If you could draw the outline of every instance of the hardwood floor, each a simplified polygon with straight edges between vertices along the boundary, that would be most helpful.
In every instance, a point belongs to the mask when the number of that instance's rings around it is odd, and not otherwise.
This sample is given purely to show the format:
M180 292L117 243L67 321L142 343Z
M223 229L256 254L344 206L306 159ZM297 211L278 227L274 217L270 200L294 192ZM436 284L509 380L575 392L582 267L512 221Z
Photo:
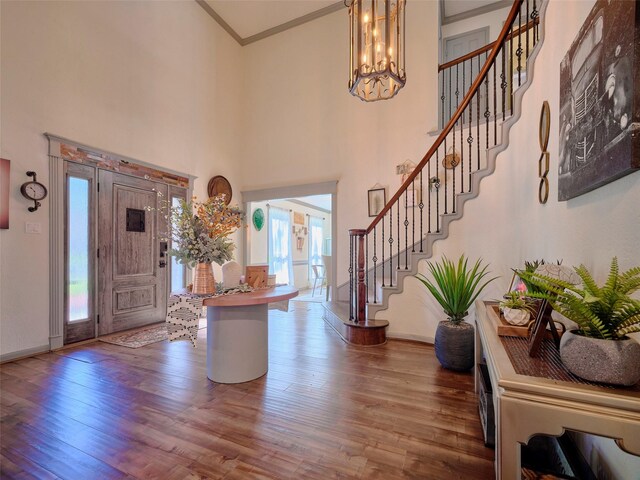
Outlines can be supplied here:
M202 329L196 350L187 342L160 342L136 350L100 342L5 364L0 367L1 415L0 463L2 478L110 479L115 478L186 479L195 478L254 479L474 479L494 479L493 450L484 447L471 374L457 374L440 368L431 346L391 340L381 347L356 347L347 345L322 320L321 304L292 301L290 313L270 311L270 358L268 375L241 385L214 384L206 378L206 338Z

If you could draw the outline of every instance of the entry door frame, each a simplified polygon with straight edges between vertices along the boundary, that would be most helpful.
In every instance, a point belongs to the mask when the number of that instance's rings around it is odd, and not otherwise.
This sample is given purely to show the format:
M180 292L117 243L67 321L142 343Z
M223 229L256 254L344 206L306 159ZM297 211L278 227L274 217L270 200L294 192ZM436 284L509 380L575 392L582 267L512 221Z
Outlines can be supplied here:
M49 350L56 350L64 347L65 291L65 270L66 266L65 251L65 204L66 200L65 175L65 161L94 166L98 168L118 170L118 166L122 166L122 173L143 178L151 176L154 180L187 188L187 198L191 198L195 176L166 168L161 168L156 165L90 146L49 133L43 133L49 143L49 194L47 198L49 205Z

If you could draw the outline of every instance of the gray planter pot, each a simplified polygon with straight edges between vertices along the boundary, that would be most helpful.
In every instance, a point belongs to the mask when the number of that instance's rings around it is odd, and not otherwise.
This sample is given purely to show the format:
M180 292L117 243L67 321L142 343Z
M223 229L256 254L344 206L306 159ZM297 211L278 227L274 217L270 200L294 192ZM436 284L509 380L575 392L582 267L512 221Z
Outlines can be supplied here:
M627 386L633 385L640 380L640 344L630 338L619 340L609 340L597 339L581 336L572 331L566 331L562 337L560 344L560 355L565 367L575 375L590 381Z
M464 322L456 325L449 321L441 321L438 325L435 337L435 353L437 358L443 367L457 371L466 371L470 369L474 366L474 334L475 330L472 324Z

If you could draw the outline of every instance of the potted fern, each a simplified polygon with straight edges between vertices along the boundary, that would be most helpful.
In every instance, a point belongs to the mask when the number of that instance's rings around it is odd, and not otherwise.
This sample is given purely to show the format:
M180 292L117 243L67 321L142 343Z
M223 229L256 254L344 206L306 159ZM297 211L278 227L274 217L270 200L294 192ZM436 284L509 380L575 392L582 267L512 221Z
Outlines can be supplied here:
M629 297L640 288L640 267L633 268L623 273L619 272L617 258L613 257L609 274L605 284L599 287L585 266L575 267L575 271L582 281L583 285L579 286L560 280L536 273L524 274L534 283L544 289L547 293L535 295L541 298L546 298L554 309L577 324L577 329L564 333L560 343L560 354L565 367L576 375L591 381L628 386L637 383L640 378L640 344L626 334L640 332L640 301Z
M497 277L493 278L481 283L488 274L486 266L482 266L479 258L470 269L467 260L463 254L456 264L445 256L440 263L427 262L433 281L420 274L415 276L430 292L444 310L449 320L439 322L436 332L434 345L436 356L443 367L453 370L464 371L471 369L474 364L474 329L473 325L464 321L470 307L484 288Z

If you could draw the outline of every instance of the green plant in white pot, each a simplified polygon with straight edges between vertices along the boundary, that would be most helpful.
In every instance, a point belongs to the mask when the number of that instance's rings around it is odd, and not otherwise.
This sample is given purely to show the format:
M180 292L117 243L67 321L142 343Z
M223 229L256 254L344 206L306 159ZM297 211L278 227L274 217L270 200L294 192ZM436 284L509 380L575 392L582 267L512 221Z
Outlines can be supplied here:
M436 356L443 367L453 370L464 371L471 369L474 364L474 326L464 321L469 309L478 296L487 285L498 277L492 278L481 283L488 274L486 266L482 266L479 258L470 269L467 260L463 254L456 264L445 256L439 263L427 262L433 281L421 274L415 275L425 286L444 310L449 320L439 322L436 332L434 345Z
M619 272L617 258L613 257L610 272L604 285L598 286L585 266L575 267L575 271L582 281L583 285L579 286L560 280L536 273L528 274L530 280L548 292L535 296L547 299L555 310L577 324L578 328L564 333L560 345L560 355L565 366L575 375L591 381L621 385L632 385L640 381L640 344L626 335L640 331L640 300L634 299L630 296L640 288L640 267L632 268L623 273Z
M521 326L525 325L529 322L531 315L535 313L535 305L533 301L519 292L513 291L508 293L499 305L505 319L509 324Z

